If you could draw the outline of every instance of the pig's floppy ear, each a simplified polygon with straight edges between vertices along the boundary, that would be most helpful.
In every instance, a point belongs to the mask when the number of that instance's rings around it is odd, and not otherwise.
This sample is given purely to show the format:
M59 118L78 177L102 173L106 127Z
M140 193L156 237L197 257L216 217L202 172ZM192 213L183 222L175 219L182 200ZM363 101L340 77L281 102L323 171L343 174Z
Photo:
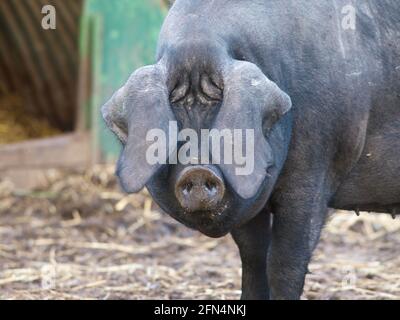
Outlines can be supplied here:
M266 139L266 135L273 127L279 119L291 109L292 105L290 97L279 88L274 82L270 81L256 65L248 62L239 61L235 61L225 68L224 77L224 93L223 102L214 124L214 128L219 130L228 129L241 129L243 137L242 152L246 152L246 146L247 140L245 136L246 129L252 129L254 133L254 140L250 146L248 146L252 155L246 154L247 159L254 156L254 169L251 173L242 175L238 174L238 170L241 166L232 162L234 164L226 164L222 160L220 167L228 181L241 198L248 199L254 197L260 188L267 175L268 168L274 164L274 160L271 148ZM221 152L223 152L223 139L221 139Z
M149 131L153 129L158 129L165 133L168 140L168 130L170 121L176 121L169 104L169 93L166 84L166 76L164 67L160 65L154 65L141 68L132 74L125 86L118 90L113 96L102 108L103 117L107 125L116 135L121 141L124 146L118 164L117 174L124 190L130 193L139 192L162 165L163 164L149 164L146 158L148 147L155 141L147 141L146 138Z
M119 139L124 146L127 141L128 130L127 125L126 113L124 104L126 95L126 86L120 88L102 108L102 114L105 122L108 127Z

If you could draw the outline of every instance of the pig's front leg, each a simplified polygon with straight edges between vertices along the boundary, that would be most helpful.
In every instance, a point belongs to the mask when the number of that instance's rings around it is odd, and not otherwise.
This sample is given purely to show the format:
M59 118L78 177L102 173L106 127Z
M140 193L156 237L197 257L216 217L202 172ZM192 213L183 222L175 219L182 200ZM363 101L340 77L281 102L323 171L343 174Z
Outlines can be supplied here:
M312 197L314 200L305 200L305 194L301 192L297 193L294 191L289 193L290 197L285 199L273 208L273 223L270 249L268 259L268 277L270 288L270 298L276 300L296 300L300 299L303 291L304 283L313 251L317 244L328 210L327 205L320 199L318 191L307 193L308 197ZM301 196L304 198L295 198Z
M267 261L267 255L270 239L270 213L265 209L252 220L242 227L235 230L232 233L233 238L238 246L240 253L242 264L242 300L264 300L269 299L269 290L268 286L266 265Z
M312 254L317 244L323 226L325 222L328 211L326 196L329 192L322 186L323 182L308 180L308 185L302 185L298 183L295 185L291 182L292 189L286 186L282 194L274 195L272 201L273 223L271 235L271 245L269 250L268 263L268 277L270 288L270 298L276 300L299 300L303 291L305 277L307 273Z

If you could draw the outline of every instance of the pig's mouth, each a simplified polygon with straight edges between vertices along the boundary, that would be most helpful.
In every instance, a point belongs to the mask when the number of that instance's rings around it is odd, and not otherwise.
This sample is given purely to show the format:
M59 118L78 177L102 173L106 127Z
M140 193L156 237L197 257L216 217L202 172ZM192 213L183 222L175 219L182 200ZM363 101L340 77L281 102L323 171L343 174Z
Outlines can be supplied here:
M224 196L219 205L210 210L187 211L182 207L173 214L170 215L183 224L202 233L207 236L214 238L219 238L224 236L246 223L264 208L274 185L268 175L262 184L260 189L253 199L246 201L241 200L229 184L225 184L226 191Z
M267 176L259 191L254 198L245 200L239 197L235 192L234 188L226 181L225 176L221 174L217 168L210 166L192 166L184 168L180 170L176 167L166 167L150 180L150 182L147 187L153 198L163 211L179 222L187 227L198 231L207 236L214 238L222 237L244 224L263 208L266 202L272 188L266 186L272 182Z
M183 224L192 229L194 229L202 233L207 236L214 238L219 238L224 236L228 234L232 229L234 225L234 221L233 220L228 213L226 209L222 208L214 210L206 210L188 213L183 210L182 214L174 216L174 218Z
M190 228L195 229L211 237L220 237L230 232L231 220L227 210L228 206L226 198L226 187L224 179L218 168L214 166L200 166L187 166L177 174L174 185L175 201L180 209L172 216Z

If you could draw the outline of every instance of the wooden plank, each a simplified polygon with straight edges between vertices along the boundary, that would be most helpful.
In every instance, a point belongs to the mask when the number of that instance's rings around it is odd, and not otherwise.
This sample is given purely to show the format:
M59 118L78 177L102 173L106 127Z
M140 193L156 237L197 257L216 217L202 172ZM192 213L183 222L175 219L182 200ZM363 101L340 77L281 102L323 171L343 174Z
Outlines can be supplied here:
M45 170L39 169L12 169L8 171L2 171L0 174L0 178L8 181L12 183L13 187L19 190L33 190L39 188L46 188L49 184L49 180Z
M91 151L90 134L86 132L63 135L46 139L34 140L0 147L0 179L5 171L15 170L30 169L75 168L88 166L91 162Z

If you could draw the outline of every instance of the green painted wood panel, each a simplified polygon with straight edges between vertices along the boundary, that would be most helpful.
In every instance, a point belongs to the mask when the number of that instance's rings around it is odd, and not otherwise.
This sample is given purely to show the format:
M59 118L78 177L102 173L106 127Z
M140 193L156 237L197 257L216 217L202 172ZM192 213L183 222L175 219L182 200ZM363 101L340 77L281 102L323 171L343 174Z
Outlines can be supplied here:
M112 94L116 90L124 84L134 70L144 65L155 63L155 54L159 31L167 11L166 1L162 0L86 0L82 22L81 57L85 58L89 51L92 68L91 72L92 80L92 96L88 103L92 116L90 125L94 135L94 152L100 152L102 158L108 161L116 158L120 150L120 144L115 138L105 127L100 115L100 107Z

